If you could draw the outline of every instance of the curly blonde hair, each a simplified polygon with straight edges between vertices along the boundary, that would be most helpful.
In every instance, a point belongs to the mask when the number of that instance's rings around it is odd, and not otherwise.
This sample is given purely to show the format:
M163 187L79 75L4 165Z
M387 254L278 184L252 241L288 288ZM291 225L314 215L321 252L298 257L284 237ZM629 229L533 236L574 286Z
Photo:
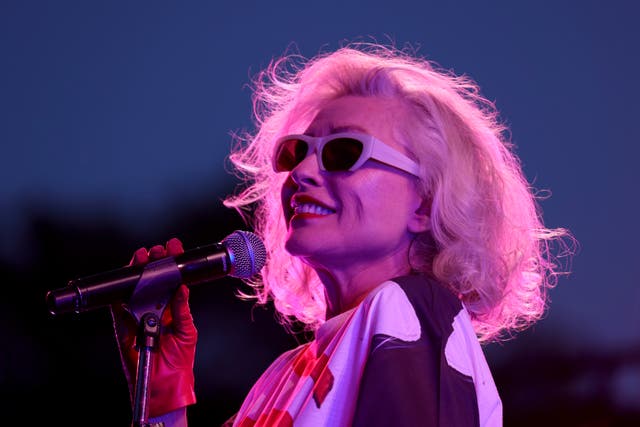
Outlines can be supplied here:
M562 271L551 251L554 242L559 242L564 256L571 251L563 239L571 236L566 229L547 229L543 224L535 193L527 181L494 105L482 96L478 86L470 79L439 68L435 63L403 50L374 43L351 43L332 52L319 54L308 60L296 54L286 54L271 63L253 79L253 104L256 132L238 135L229 158L243 184L239 192L224 199L225 206L237 209L267 245L267 262L259 277L247 281L252 290L239 296L265 304L272 299L281 322L286 328L300 322L312 331L324 322L326 308L322 283L312 268L287 253L284 247L286 229L279 192L286 174L274 174L271 165L272 144L281 134L303 131L326 102L348 95L399 98L410 106L409 126L397 126L396 134L420 165L419 190L430 203L431 231L418 236L412 245L410 257L413 269L433 277L456 293L469 311L480 342L501 340L539 320L546 310L549 289Z

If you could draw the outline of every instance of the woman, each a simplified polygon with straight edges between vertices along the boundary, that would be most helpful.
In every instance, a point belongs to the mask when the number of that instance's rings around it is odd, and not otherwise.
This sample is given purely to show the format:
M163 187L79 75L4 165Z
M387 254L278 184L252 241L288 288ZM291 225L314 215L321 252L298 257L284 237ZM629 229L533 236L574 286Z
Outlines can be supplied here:
M492 104L484 99L473 81L438 69L430 61L384 46L359 43L298 63L299 57L286 56L274 62L255 79L254 108L258 130L245 136L229 157L248 185L225 201L226 206L254 214L245 218L267 245L267 262L259 276L247 281L255 292L243 295L262 304L272 301L285 327L299 321L315 332L313 340L281 355L258 380L228 425L309 426L386 425L501 426L502 404L481 348L481 343L497 341L538 321L546 306L546 292L559 272L549 251L549 244L570 235L563 229L545 229L534 197ZM194 403L193 364L197 334L188 308L188 289L182 285L172 302L151 380L150 416L169 425L186 425L186 406ZM124 311L115 309L116 330L129 378L134 374L137 356ZM137 250L133 262L138 263L182 252L180 242L174 238L165 246Z

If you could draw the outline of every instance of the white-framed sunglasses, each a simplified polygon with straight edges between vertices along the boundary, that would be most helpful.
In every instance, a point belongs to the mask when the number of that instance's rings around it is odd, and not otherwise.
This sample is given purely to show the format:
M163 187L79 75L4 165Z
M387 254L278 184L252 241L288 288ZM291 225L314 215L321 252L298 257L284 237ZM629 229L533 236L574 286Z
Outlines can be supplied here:
M290 172L311 153L315 152L320 170L329 172L354 171L361 167L369 159L373 159L411 174L415 176L419 176L419 168L418 164L397 150L368 134L352 132L343 132L320 137L315 137L302 134L295 134L283 136L276 141L272 161L274 172Z

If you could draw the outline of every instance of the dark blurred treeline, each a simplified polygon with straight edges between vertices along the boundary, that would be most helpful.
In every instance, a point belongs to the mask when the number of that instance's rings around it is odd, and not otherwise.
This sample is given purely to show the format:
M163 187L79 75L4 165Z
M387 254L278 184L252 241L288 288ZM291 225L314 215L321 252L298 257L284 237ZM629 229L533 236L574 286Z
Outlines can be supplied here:
M0 272L3 286L0 310L3 340L0 369L2 415L18 424L46 424L72 426L128 426L131 421L129 397L112 331L110 314L106 308L77 314L53 316L46 311L45 298L46 291L64 286L69 280L127 265L135 248L164 243L169 237L179 237L187 249L221 240L236 229L248 229L236 213L206 201L177 209L179 213L144 235L133 235L108 217L93 217L84 221L54 217L44 209L29 211L28 264L0 259ZM504 405L505 426L640 426L640 402L620 402L619 388L640 386L626 383L624 373L640 371L640 346L616 353L574 351L562 331L552 337L539 335L530 330L503 344L492 344L485 349ZM254 307L253 302L240 300L234 293L246 286L236 279L226 278L191 288L191 306L200 336L196 364L196 389L199 402L189 409L190 426L219 426L237 409L252 383L278 354L304 341L306 336L290 336L277 324L272 308Z

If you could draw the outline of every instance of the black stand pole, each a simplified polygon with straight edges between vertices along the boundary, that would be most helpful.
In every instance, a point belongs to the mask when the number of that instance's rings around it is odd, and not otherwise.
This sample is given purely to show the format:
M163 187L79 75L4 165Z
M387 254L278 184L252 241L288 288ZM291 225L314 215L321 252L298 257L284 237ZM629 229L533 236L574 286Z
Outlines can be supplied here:
M153 365L153 356L158 351L160 338L162 330L161 317L171 298L181 283L181 274L174 259L167 257L146 265L138 283L127 305L130 312L138 322L138 329L136 339L136 347L139 353L134 394L132 427L152 427L148 420L149 409L148 407L150 378Z
M139 354L135 388L135 395L133 409L133 416L132 427L149 427L147 422L148 416L149 382L151 369L153 360L153 355L157 350L161 327L160 320L155 313L146 313L142 318L138 327L137 346Z

